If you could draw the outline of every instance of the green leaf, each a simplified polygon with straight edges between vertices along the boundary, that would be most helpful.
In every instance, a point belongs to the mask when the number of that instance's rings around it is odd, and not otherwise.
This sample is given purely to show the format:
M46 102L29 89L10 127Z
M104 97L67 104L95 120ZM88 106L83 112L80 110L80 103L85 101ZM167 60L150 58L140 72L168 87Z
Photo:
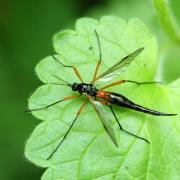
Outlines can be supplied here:
M124 129L146 138L151 142L150 145L125 133L119 131L118 125L114 122L115 134L119 148L115 147L108 136L93 108L90 103L85 108L62 145L50 160L46 160L55 148L67 130L81 105L84 101L84 97L64 102L40 111L34 111L33 115L42 120L43 122L37 126L27 142L25 149L25 157L38 166L48 168L42 177L43 180L76 179L144 179L177 179L180 175L180 160L179 156L180 150L180 122L179 115L171 117L158 117L136 112L130 110L117 107L115 109L117 115ZM99 55L97 41L94 31L96 29L99 35L102 48L102 66L100 66L100 72L102 72L119 60L135 50L144 46L144 51L132 62L128 68L118 79L127 79L139 81L150 81L155 80L157 67L157 48L156 39L146 28L140 20L133 18L127 24L123 19L113 16L104 16L98 21L88 18L79 19L76 23L75 31L71 30L61 31L54 36L54 45L56 52L63 63L76 66L80 72L85 82L89 83L93 76L93 74ZM133 101L146 107L163 112L180 114L180 80L178 80L168 85L153 84L149 85L137 85L129 83L114 87L108 89L126 96ZM32 109L42 107L52 103L62 98L76 94L69 87L53 85L49 82L59 82L51 74L59 76L69 82L79 82L72 69L62 67L49 56L43 60L37 65L36 70L37 74L41 81L46 84L38 88L29 99L29 108Z
M162 25L165 31L172 40L176 43L177 43L178 47L180 44L180 34L179 27L175 19L175 18L172 13L169 6L169 2L165 0L153 0L153 3L158 15Z

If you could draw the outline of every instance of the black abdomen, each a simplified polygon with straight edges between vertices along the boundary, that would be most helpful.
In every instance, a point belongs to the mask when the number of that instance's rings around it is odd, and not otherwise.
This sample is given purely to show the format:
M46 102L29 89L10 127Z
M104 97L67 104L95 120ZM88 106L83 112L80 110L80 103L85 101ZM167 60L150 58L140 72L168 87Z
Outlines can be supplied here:
M115 105L131 109L142 112L150 114L157 116L172 116L176 114L169 114L163 113L153 110L146 108L142 106L136 104L131 101L125 97L119 94L113 93L110 96L109 103Z

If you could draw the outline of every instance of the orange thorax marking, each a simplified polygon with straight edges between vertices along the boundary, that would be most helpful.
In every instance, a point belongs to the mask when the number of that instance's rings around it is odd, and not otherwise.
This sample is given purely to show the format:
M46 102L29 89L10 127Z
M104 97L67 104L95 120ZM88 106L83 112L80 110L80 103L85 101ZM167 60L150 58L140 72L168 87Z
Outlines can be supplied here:
M109 99L110 93L108 92L102 91L98 91L97 96L98 98L105 99Z

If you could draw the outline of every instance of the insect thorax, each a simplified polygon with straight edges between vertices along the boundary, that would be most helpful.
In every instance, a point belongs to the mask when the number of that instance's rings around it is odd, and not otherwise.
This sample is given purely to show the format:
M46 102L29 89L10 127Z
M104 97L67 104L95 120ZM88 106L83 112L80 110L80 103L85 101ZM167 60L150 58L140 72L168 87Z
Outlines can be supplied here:
M93 96L96 96L98 90L93 86L91 84L81 83L73 83L72 88L73 91L77 91L81 94Z

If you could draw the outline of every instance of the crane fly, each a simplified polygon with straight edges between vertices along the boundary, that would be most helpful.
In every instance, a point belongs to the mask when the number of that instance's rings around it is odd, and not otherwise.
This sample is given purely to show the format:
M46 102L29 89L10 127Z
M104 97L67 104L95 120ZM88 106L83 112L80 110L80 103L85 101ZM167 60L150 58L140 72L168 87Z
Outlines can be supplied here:
M85 83L78 70L75 66L66 65L61 62L56 56L52 56L55 61L61 66L67 68L71 68L80 81L81 82L75 83L70 83L59 77L54 75L53 76L59 80L63 81L63 84L53 83L51 84L63 85L67 86L74 91L78 92L78 95L69 96L55 102L44 107L39 107L41 108L27 110L27 112L42 110L46 109L56 104L60 103L64 101L68 101L73 99L78 98L83 95L87 97L79 109L69 128L57 146L47 158L48 161L63 143L82 111L88 102L91 103L100 119L105 130L116 147L118 146L115 136L114 131L112 124L112 120L108 114L105 110L104 106L108 106L121 131L122 131L128 134L144 141L147 143L151 143L148 140L124 129L118 120L118 119L112 106L116 106L128 108L137 111L149 114L156 116L173 116L177 114L169 114L160 112L144 107L133 102L124 96L120 94L112 92L106 91L104 89L125 83L145 84L158 83L156 82L138 82L130 80L120 80L109 84L99 89L97 87L97 83L101 81L105 81L107 82L111 80L116 77L125 70L134 59L143 51L144 47L138 49L128 55L119 61L109 68L104 72L98 76L98 71L101 64L102 60L101 46L99 36L96 30L94 30L97 41L99 52L99 60L96 65L94 75L90 83Z

